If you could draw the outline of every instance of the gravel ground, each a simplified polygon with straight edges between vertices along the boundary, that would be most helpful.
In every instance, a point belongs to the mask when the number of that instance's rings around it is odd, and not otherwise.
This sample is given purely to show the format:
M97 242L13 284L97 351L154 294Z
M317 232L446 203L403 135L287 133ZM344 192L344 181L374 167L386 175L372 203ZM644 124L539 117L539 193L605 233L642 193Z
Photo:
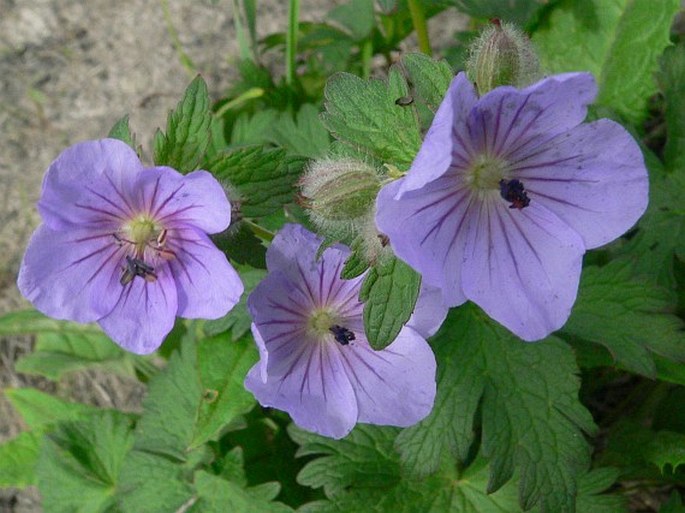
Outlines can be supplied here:
M29 306L15 288L16 275L24 248L39 219L35 206L44 170L62 149L78 141L106 136L113 123L127 112L139 140L148 148L155 128L165 124L168 110L174 106L191 78L198 72L206 78L212 98L218 98L236 76L234 69L237 50L231 0L95 0L87 2L72 0L0 0L0 188L3 200L0 204L0 314ZM0 338L0 392L3 388L30 386L100 406L136 410L143 392L139 385L99 372L79 373L58 384L14 372L13 362L32 348L29 337ZM260 36L286 29L287 2L276 0L259 1L258 30ZM0 489L0 513L35 513L42 510L36 489L17 493ZM0 393L0 443L22 430L21 422ZM301 7L304 20L321 20L329 9L342 0L304 0ZM431 22L435 42L446 41L465 18L455 18L453 14ZM174 30L183 49L193 62L196 71L186 71L172 42ZM166 21L164 7L169 6Z

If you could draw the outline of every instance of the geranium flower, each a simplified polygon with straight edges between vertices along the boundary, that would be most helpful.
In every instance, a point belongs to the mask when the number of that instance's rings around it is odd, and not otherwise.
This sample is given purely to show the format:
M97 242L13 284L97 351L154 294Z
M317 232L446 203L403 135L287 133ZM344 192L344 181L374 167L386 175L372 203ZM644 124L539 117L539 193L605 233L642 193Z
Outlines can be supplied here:
M277 234L267 252L268 275L248 297L248 306L253 318L252 330L260 352L260 361L248 373L245 384L261 404L287 411L299 426L326 436L342 438L359 422L388 425L407 426L418 422L431 411L435 395L435 358L425 338L438 329L448 310L441 303L438 291L424 293L419 299L414 315L392 344L380 351L373 350L366 339L362 317L363 305L357 298L364 275L352 280L342 280L339 276L349 252L346 247L338 245L326 249L318 262L315 255L322 240L299 225L288 224Z
M527 341L540 339L562 326L568 318L577 293L583 253L615 239L631 227L644 212L648 199L647 174L640 149L631 136L617 123L604 119L582 125L588 106L598 91L589 73L570 73L549 77L521 90L511 87L499 87L478 98L473 86L462 72L453 81L418 154L406 176L383 187L377 200L377 227L389 237L392 248L398 256L422 274L424 282L441 288L446 303L453 307L471 299L496 320Z
M184 176L169 167L144 168L134 151L120 140L105 139L76 144L62 152L46 172L38 207L43 222L32 235L21 265L18 281L19 290L38 310L51 317L81 322L97 322L114 341L131 352L145 354L154 351L172 328L176 316L191 318L216 318L222 316L236 304L243 290L242 283L222 252L215 247L206 234L223 231L230 223L230 205L220 184L206 171L196 171Z

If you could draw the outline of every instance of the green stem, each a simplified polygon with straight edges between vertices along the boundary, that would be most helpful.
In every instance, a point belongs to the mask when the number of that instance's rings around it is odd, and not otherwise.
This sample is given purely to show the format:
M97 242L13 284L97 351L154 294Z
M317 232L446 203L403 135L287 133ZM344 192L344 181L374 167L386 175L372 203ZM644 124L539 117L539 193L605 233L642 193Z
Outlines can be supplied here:
M371 70L373 51L373 45L371 40L367 40L362 43L361 49L362 67L362 78L366 79L370 78Z
M245 32L243 24L243 13L238 0L233 0L233 19L236 30L236 37L238 41L240 57L243 61L251 57L250 52L250 45Z
M262 97L264 94L264 90L261 88L252 88L235 98L225 103L215 114L216 117L221 117L228 111L234 108L239 107L248 101L258 98Z
M161 5L168 33L171 39L172 44L182 65L188 73L188 75L192 78L197 74L195 66L191 59L184 50L176 29L171 18L168 0L160 0Z
M274 233L264 228L259 225L248 219L241 220L252 230L255 235L263 240L268 242L272 241L274 237Z
M416 32L420 50L427 55L432 55L425 16L423 10L420 0L408 0L408 4L414 28Z
M299 16L300 4L299 0L290 0L289 5L289 11L288 30L286 36L286 76L285 74L286 83L290 86L294 85L295 77L296 60L297 46L297 40L299 28Z

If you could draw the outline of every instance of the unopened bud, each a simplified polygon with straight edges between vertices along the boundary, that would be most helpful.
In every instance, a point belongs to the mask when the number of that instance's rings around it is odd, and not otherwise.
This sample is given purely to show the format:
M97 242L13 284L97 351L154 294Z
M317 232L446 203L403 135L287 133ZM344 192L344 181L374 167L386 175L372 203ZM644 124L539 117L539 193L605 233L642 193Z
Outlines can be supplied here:
M380 188L380 177L374 168L365 162L351 159L332 160L326 159L313 162L300 180L301 193L303 206L308 209L312 221L324 230L336 231L353 229L355 224L362 221L372 212L377 194Z
M499 86L510 85L517 87L524 87L537 80L539 67L538 59L531 42L526 35L512 24L493 19L491 24L481 34L471 47L469 59L467 63L467 72L471 80L475 82L480 96Z

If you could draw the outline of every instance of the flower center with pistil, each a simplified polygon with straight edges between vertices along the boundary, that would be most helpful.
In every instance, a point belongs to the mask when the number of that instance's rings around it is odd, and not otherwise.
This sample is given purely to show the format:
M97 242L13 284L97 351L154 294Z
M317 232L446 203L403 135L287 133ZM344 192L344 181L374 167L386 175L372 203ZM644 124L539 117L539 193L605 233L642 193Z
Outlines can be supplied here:
M482 194L488 191L499 191L499 182L505 177L507 166L506 162L498 158L485 154L481 154L474 159L466 172L466 183L471 187L473 191Z
M325 307L321 307L314 310L309 317L307 324L308 332L318 340L323 340L327 339L326 335L330 336L331 334L330 328L338 322L338 317L331 308Z
M127 223L122 227L122 231L124 238L134 244L136 253L143 254L145 248L149 243L157 238L162 229L154 220L144 215L139 215Z

